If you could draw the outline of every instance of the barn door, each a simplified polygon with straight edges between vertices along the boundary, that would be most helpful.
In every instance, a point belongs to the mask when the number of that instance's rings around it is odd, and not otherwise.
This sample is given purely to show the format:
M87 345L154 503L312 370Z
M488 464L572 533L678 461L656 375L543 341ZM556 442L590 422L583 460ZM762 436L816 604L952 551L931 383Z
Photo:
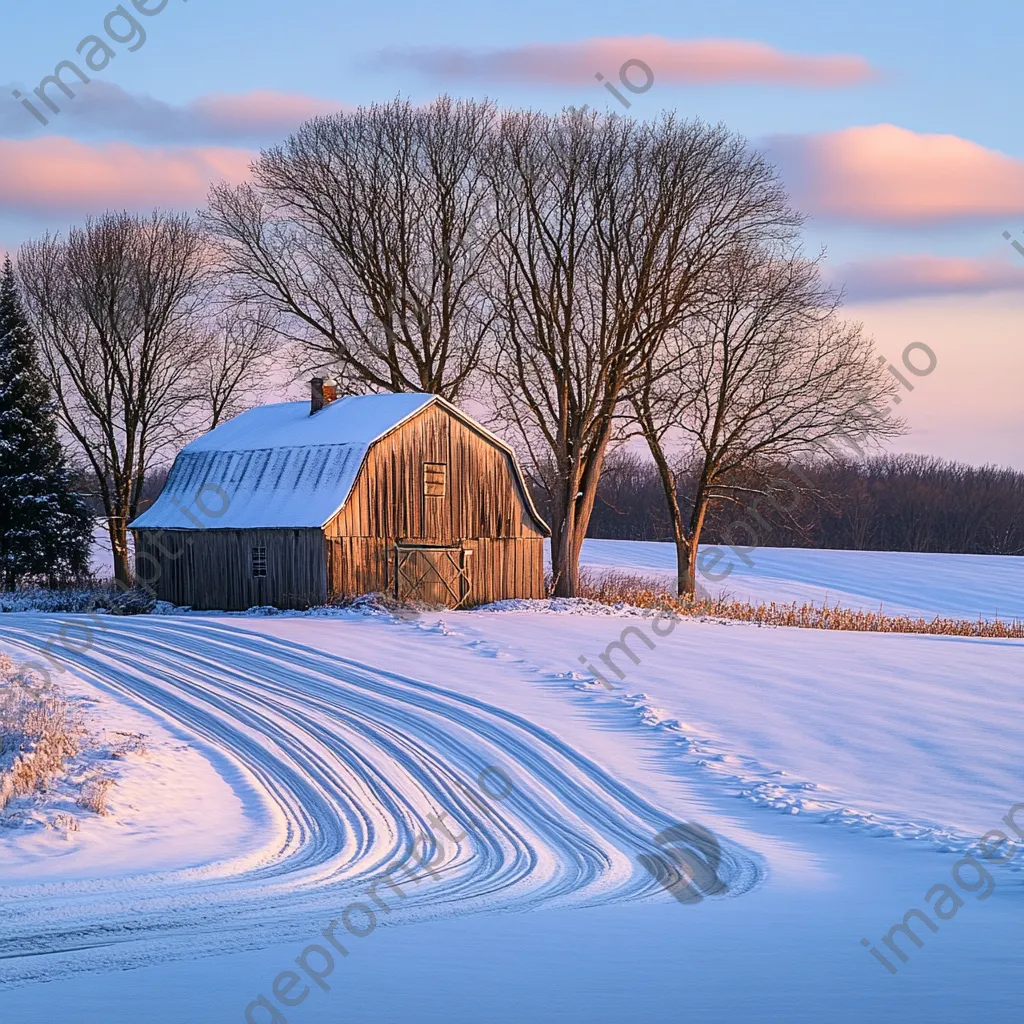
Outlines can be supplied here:
M459 547L396 545L394 551L395 598L400 601L419 601L432 605L442 605L454 609L462 606L470 596L471 588L469 561L472 552Z

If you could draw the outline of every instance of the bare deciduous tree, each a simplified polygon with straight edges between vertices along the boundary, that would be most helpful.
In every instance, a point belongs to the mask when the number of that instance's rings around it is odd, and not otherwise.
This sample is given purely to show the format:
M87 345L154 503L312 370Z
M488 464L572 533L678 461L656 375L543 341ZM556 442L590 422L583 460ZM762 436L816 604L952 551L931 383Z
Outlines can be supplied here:
M551 507L553 568L557 595L573 596L577 588L579 558L604 460L626 388L707 288L707 269L736 237L788 237L798 224L771 167L739 137L717 128L667 115L654 124L570 109L557 116L520 111L505 116L489 163L498 219L496 308L499 340L488 362L498 419L518 433Z
M310 120L282 145L263 153L253 166L252 182L238 187L218 186L211 191L208 222L221 243L221 264L236 295L281 317L288 337L303 343L315 364L330 366L347 389L433 392L453 399L465 389L476 367L491 320L483 285L490 245L489 191L479 163L495 115L490 103L442 98L422 109L401 100Z
M225 368L217 379L210 377L210 340L202 331L210 285L208 250L204 234L194 219L185 215L156 212L149 217L111 212L69 231L67 238L50 234L22 246L17 264L28 313L40 340L44 364L58 404L60 418L95 475L108 522L116 579L125 586L132 581L126 526L137 514L147 470L201 426L204 399L211 404L215 416L224 412L245 373L239 369L252 352L233 336L224 336Z
M709 508L722 500L748 504L772 495L772 470L777 464L824 455L842 441L858 445L898 434L903 425L888 417L888 401L897 385L876 359L872 343L859 326L840 319L837 297L821 282L818 261L808 260L788 246L739 244L717 263L705 301L680 330L668 334L655 356L638 375L630 395L633 416L653 455L667 500L676 549L679 595L694 596L698 543ZM689 510L682 509L670 445L682 441L683 457L697 464L695 491Z
M200 400L207 419L206 428L211 429L259 401L270 390L274 383L269 377L272 356L278 351L277 329L273 321L262 311L250 311L231 304L211 314L201 330L203 356L197 369Z

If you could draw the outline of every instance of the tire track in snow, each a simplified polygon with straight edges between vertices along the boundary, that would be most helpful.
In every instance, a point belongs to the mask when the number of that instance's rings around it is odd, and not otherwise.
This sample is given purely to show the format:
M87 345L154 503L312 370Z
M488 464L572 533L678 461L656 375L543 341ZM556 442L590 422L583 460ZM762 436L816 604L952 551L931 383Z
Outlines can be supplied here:
M192 736L243 798L263 842L238 857L185 870L0 890L6 910L0 922L0 982L38 980L89 967L142 965L156 959L262 945L308 934L364 891L370 880L411 854L417 836L437 837L427 816L443 812L465 838L428 847L438 881L410 887L402 904L402 919L487 909L520 909L542 904L582 905L647 897L660 891L636 861L636 853L649 847L652 835L675 821L549 731L504 709L431 683L379 669L289 641L206 620L143 618L108 621L92 650L65 658L78 676ZM19 652L35 654L70 617L33 616L0 625L0 641ZM719 874L735 895L756 884L760 868L743 851L724 843ZM466 791L493 764L513 781L512 794L483 815Z

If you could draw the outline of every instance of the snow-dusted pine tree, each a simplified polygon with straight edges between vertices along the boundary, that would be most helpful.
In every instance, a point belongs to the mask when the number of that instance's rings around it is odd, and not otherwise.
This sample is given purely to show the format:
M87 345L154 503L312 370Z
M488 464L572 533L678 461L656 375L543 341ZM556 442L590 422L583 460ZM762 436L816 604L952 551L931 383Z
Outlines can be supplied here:
M35 340L25 317L9 256L0 277L0 588L9 589L31 579L56 585L82 577L87 572L92 523L86 504L73 491L68 464L59 439L55 410L38 361Z

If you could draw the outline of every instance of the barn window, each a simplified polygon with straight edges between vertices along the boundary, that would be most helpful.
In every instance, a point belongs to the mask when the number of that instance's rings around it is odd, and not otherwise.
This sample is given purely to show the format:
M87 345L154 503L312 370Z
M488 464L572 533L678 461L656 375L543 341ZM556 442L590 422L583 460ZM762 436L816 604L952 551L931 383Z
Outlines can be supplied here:
M252 566L252 578L266 578L267 574L267 551L266 546L253 546L251 550Z
M423 463L423 490L424 496L431 496L444 497L446 493L447 463Z

